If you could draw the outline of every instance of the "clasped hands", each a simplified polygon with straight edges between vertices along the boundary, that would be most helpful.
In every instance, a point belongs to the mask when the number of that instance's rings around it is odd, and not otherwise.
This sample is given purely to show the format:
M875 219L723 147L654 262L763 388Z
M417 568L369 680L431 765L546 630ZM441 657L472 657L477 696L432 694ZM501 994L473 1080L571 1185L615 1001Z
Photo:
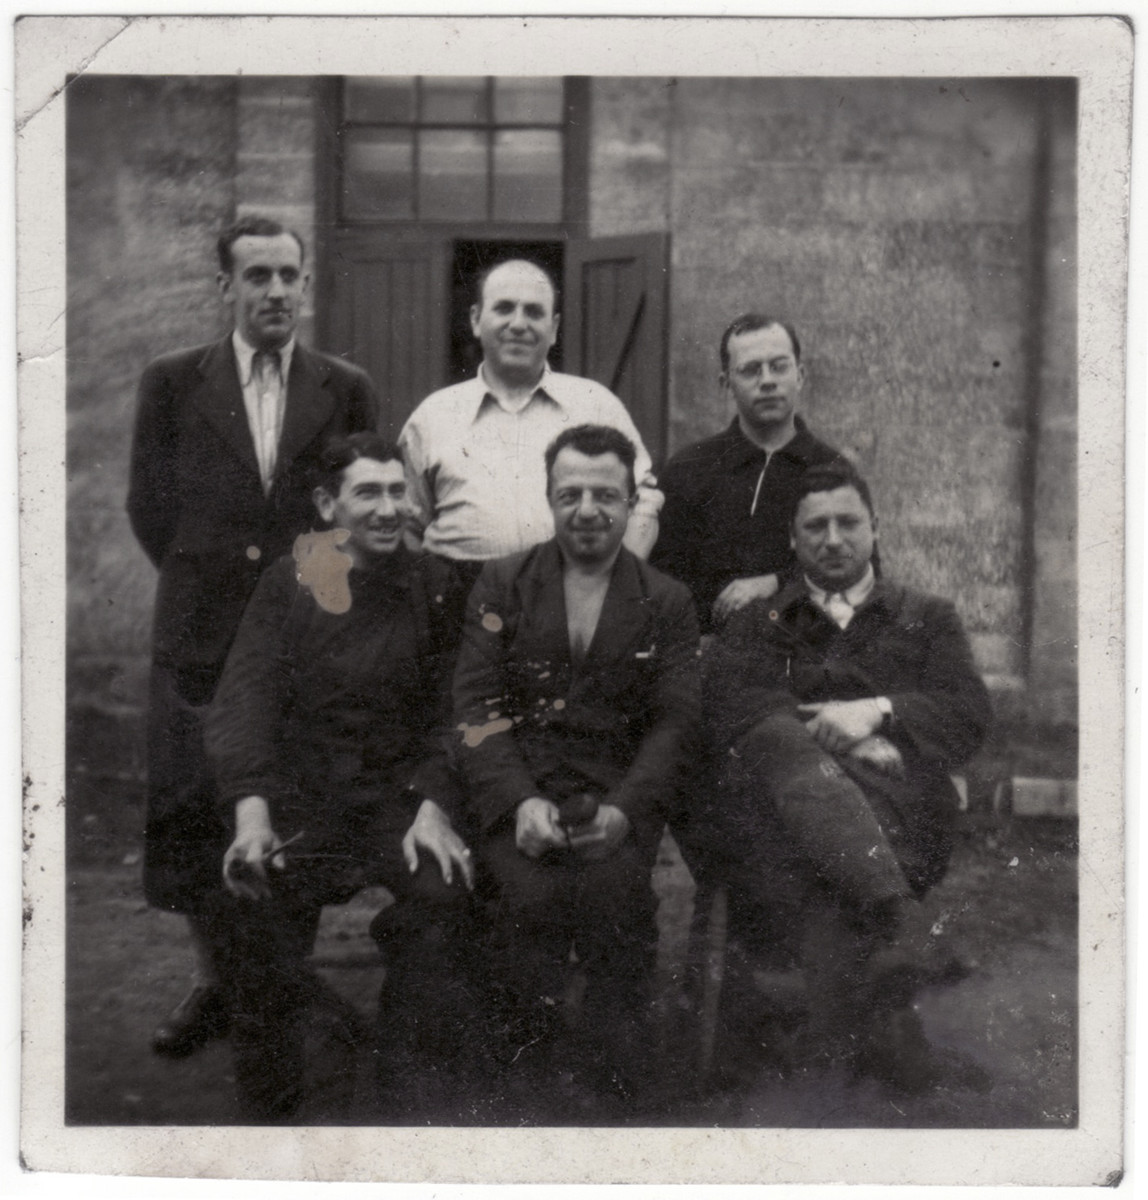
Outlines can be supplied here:
M629 833L631 821L620 808L606 803L600 804L594 818L583 824L567 827L560 822L558 805L542 797L530 797L519 804L516 813L516 847L529 858L536 859L551 850L573 849L585 861L602 861L616 851Z
M225 887L234 895L252 900L261 900L271 896L266 867L282 871L286 865L283 849L287 844L277 834L271 824L269 806L263 797L250 795L236 804L236 835L223 858L223 879ZM424 798L401 843L404 859L412 875L419 869L419 849L429 852L438 863L444 882L450 885L457 866L468 889L473 890L474 870L472 855L441 808L432 800Z
M903 777L905 772L904 760L897 746L886 738L877 734L883 723L885 715L874 697L847 701L831 701L798 705L798 712L806 719L806 728L822 748L832 753L846 754L889 776Z

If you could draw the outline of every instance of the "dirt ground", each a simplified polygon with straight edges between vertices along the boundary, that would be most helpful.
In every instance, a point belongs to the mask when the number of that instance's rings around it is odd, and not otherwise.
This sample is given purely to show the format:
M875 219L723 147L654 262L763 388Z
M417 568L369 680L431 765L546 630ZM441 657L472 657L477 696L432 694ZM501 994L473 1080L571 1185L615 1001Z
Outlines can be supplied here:
M929 1038L960 1063L982 1068L988 1085L950 1084L910 1098L875 1083L789 1069L777 1055L777 1030L764 1020L734 1045L719 1037L714 1078L702 1082L696 1071L700 1019L674 981L683 973L693 894L692 882L667 840L656 875L669 1023L664 1052L679 1081L654 1114L585 1101L566 1123L616 1125L807 1127L1068 1127L1076 1122L1076 831L1074 822L1030 819L999 823L982 817L964 826L949 874L928 901L951 949L972 971L962 983L921 993L917 1006ZM216 1042L184 1061L166 1061L149 1051L150 1031L187 988L191 960L182 918L148 909L139 886L138 803L86 785L73 788L69 796L66 1119L73 1124L229 1124L237 1121L228 1043ZM541 1109L508 1107L459 1084L449 1103L397 1110L374 1094L366 1051L337 1067L317 1042L313 1097L298 1119L301 1124L555 1124ZM381 897L365 893L348 907L326 910L315 958L325 978L368 1019L383 976L365 928Z

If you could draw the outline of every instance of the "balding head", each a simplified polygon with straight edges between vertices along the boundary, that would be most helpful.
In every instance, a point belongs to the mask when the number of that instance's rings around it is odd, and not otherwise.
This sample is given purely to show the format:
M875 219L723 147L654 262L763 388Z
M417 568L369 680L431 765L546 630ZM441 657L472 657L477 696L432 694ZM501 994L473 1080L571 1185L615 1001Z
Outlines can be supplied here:
M495 380L511 388L532 385L540 378L548 354L556 339L559 319L555 311L556 294L553 282L543 269L525 260L509 260L489 270L481 281L479 298L470 311L472 331L483 347L485 372Z

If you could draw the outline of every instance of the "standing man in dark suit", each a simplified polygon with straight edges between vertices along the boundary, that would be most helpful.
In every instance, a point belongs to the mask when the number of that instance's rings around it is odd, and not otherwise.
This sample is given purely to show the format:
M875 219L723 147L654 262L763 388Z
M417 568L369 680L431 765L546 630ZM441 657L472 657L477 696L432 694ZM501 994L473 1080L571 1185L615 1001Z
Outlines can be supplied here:
M226 230L218 240L220 295L233 316L234 330L221 341L163 356L146 367L139 386L127 510L136 537L159 573L155 605L148 724L148 798L143 885L149 904L187 914L196 956L196 978L191 992L154 1033L154 1050L179 1057L226 1031L231 1016L226 985L212 973L214 931L204 915L204 898L220 887L219 862L228 840L215 811L202 743L202 722L248 599L266 565L275 562L310 525L312 476L327 437L375 428L378 405L370 379L360 369L297 344L295 332L309 281L301 237L272 220L251 215Z
M697 622L687 588L646 565L622 544L636 499L634 445L614 428L583 424L559 434L544 455L555 537L531 550L487 563L470 596L454 686L458 755L479 835L476 849L493 890L490 967L513 1060L536 1042L553 1086L563 1062L545 1061L560 1034L572 944L588 982L573 1051L586 1057L595 1088L614 1080L633 1087L649 1064L645 1012L657 938L650 876L664 824L663 809L679 786L700 730Z

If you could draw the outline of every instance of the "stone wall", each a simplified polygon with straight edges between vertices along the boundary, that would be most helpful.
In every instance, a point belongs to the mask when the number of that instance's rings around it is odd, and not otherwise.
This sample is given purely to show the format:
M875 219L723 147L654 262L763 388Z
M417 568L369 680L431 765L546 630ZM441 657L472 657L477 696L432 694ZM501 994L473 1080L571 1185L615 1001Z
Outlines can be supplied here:
M154 571L132 537L124 510L136 385L144 365L159 353L219 337L226 329L215 286L215 238L234 212L236 124L236 85L233 79L83 76L68 88L67 194L68 628L69 754L96 754L117 771L134 775L143 759L140 709L145 692Z
M751 308L786 315L799 328L805 347L807 416L815 429L851 454L871 479L881 514L883 561L901 579L955 598L970 630L981 667L1006 694L1031 678L1031 702L1049 721L1074 719L1073 469L1075 454L1074 241L1075 106L1070 84L989 80L680 79L596 81L593 89L590 234L659 230L671 233L670 448L713 433L732 418L716 387L719 333L735 314Z
M592 81L590 234L671 233L670 448L715 431L730 419L716 391L718 337L733 314L759 306L792 317L806 342L808 416L815 429L853 454L872 479L881 512L884 561L899 577L956 598L984 669L1040 722L1071 724L1075 717L1075 100L1070 84L961 80L646 79ZM215 287L214 238L237 213L269 210L297 228L315 246L317 95L312 79L86 77L68 87L69 736L75 766L95 747L117 772L138 773L154 572L136 546L123 513L135 386L143 366L158 353L220 336L227 328ZM308 305L300 332L310 341L314 317Z

